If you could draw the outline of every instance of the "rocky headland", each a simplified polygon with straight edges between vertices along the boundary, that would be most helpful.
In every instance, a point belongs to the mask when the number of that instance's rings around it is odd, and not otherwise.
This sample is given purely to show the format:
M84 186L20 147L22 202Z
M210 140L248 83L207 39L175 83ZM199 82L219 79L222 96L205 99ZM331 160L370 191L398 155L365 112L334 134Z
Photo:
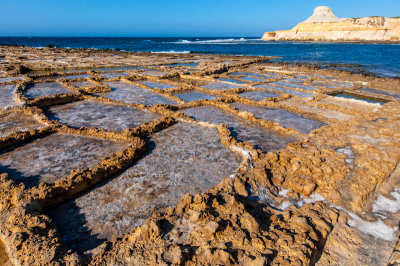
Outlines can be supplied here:
M396 42L400 41L400 18L391 18L378 16L359 18L339 18L334 15L330 7L320 6L315 8L314 13L310 18L298 24L293 28L289 30L269 32L264 33L262 39L272 41L327 41L362 42L375 41L382 42Z

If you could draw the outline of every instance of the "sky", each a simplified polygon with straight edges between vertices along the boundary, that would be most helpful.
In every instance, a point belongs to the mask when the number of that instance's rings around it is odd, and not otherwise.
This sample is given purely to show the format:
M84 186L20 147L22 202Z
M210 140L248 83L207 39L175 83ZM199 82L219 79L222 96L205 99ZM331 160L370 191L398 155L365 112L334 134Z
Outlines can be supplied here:
M331 7L337 17L385 16L389 17L400 16L400 0L254 0L116 0L112 1L100 0L0 0L0 36L56 36L121 37L259 37L266 31L282 30L291 28L300 22L311 16L315 7L322 5Z

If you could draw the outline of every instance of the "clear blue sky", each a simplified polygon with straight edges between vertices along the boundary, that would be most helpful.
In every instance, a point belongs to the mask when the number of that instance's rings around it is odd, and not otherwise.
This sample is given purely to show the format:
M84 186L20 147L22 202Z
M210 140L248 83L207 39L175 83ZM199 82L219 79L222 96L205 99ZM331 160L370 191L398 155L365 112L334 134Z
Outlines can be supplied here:
M185 37L192 36L222 37L233 36L261 36L263 32L277 30L288 29L311 15L315 6L322 5L330 6L338 17L389 16L400 16L400 0L255 0L121 0L71 0L67 1L55 0L0 0L0 36L140 36L152 37L177 36Z

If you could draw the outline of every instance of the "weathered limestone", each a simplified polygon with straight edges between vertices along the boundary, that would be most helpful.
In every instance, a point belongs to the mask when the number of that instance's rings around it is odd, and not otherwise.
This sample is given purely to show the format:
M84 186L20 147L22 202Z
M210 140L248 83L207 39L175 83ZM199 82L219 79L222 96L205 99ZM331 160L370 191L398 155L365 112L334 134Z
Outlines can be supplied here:
M303 22L300 23L290 30L267 32L262 37L263 40L274 40L278 41L285 40L308 41L400 41L400 18L375 17L353 18L344 18L340 19L335 16L329 7L317 7L312 16Z

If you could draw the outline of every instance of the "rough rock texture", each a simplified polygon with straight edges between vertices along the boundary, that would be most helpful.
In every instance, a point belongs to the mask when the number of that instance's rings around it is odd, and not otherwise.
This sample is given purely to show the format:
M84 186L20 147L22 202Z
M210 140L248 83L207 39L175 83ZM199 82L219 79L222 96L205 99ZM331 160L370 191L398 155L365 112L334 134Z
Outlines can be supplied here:
M282 31L266 32L261 39L266 40L275 40L318 41L400 41L400 18L374 17L340 19L335 16L330 8L326 7L317 7L311 17L295 26L294 29Z
M0 99L10 110L0 110L0 124L4 124L4 133L0 140L1 153L17 152L31 144L60 134L82 138L95 138L102 142L117 142L123 146L115 152L97 153L101 160L96 164L75 166L79 156L66 158L65 169L78 168L64 174L54 182L40 182L30 187L13 177L13 169L3 168L0 178L0 263L6 252L11 265L290 265L397 265L400 260L399 224L400 214L400 80L356 73L335 69L321 69L311 66L272 62L266 57L183 54L151 54L78 49L34 48L14 46L0 46L0 51L8 61L0 65L0 83L11 88ZM90 123L78 125L63 124L49 114L56 107L79 105L82 101L154 114L148 118L138 115L137 120L117 111L112 113L87 106L78 109ZM109 82L123 83L127 95L131 96L139 90L174 100L169 104L156 100L145 103L129 102L123 97L104 97L119 90ZM113 229L113 236L96 243L88 249L75 250L65 241L67 235L96 237L99 233L109 234ZM35 98L26 98L26 92L36 84L53 84L57 82L73 92L65 94L46 85L39 90L47 92ZM195 91L215 95L213 99L180 100L176 94ZM66 224L81 223L76 233L57 222L62 217L54 213L67 214ZM211 141L228 152L224 156L214 155L210 146L198 149ZM139 210L139 219L131 219L129 213L148 205L146 216ZM67 209L75 215L68 215L63 208L67 203L81 200L81 204ZM124 123L124 118L135 122L121 128L108 123ZM23 75L17 74L22 64L33 71ZM198 67L185 68L185 62L200 62ZM235 164L232 168L220 165L220 159ZM100 207L100 211L83 212L86 207ZM196 188L206 180L211 180L204 190ZM18 156L18 164L26 167L24 156ZM40 166L44 161L39 158L29 158ZM116 74L123 71L128 74L103 76L103 72ZM46 149L40 148L37 153L50 154ZM341 98L338 93L347 93L350 98ZM99 195L98 199L84 200L92 195ZM90 87L76 87L77 82L86 84ZM106 219L106 226L95 226ZM101 201L112 208L102 208ZM77 113L71 110L72 122ZM257 94L257 98L243 96Z

